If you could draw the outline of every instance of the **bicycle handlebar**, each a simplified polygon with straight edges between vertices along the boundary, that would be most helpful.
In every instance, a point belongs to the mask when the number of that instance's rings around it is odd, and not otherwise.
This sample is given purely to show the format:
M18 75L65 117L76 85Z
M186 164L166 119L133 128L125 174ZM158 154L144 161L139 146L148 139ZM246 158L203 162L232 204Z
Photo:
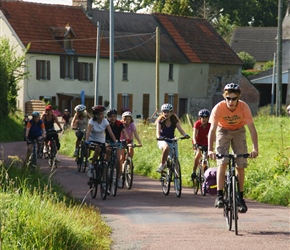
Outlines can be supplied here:
M156 140L160 141L165 140L163 141L176 142L179 140L188 139L191 137L188 135L187 136L177 137L179 138L173 137L175 138L170 138L164 137L156 138Z
M248 153L244 154L216 154L216 156L219 160L220 159L224 157L230 158L231 159L235 159L240 157L245 158L247 158L251 155Z

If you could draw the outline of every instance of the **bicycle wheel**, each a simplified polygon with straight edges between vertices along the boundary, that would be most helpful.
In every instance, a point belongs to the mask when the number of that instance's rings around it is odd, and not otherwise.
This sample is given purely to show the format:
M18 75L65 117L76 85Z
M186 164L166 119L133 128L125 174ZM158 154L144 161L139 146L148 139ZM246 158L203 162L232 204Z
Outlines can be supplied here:
M101 197L104 201L105 200L107 196L108 186L108 166L107 164L103 162L99 167L101 168L100 175L101 173L100 180L100 187Z
M125 162L124 168L125 167L124 171L125 175L125 184L127 188L127 189L131 189L133 180L133 164L132 159L133 158L129 157L128 158Z
M95 198L97 194L98 187L97 174L96 169L93 169L92 172L92 176L89 181L88 183L89 185L90 193L92 198Z
M172 162L172 166L174 175L174 184L176 196L179 197L181 196L182 186L182 181L181 172L180 163L179 163L178 159L174 159L176 160Z
M87 162L86 164L87 154L87 149L85 144L83 143L82 143L81 147L80 160L79 158L80 166L80 172L84 173L86 169L86 166Z
M197 194L199 189L200 183L200 176L201 172L200 170L200 166L198 166L198 169L196 177L192 180L193 182L193 190L195 195Z
M111 162L110 169L111 167L110 172L110 189L109 189L114 197L117 193L118 179L119 166L118 161L116 158L115 160L112 164Z
M81 172L81 166L82 158L81 153L82 155L81 151L81 147L79 146L78 146L77 153L76 164L77 162L77 168L78 172Z
M233 188L232 186L233 194L233 217L235 225L235 234L238 235L238 218L237 201L237 194L236 189L237 191L237 185L236 176L233 176L232 178L232 182Z
M206 185L204 182L205 181L204 176L204 168L201 168L200 177L200 185L201 193L204 197L205 196L207 192Z
M170 171L171 166L167 165L167 169L166 167L161 173L160 182L161 180L162 189L164 194L167 195L168 195L170 191L171 179L171 169Z
M51 144L51 161L52 163L51 167L53 168L57 168L56 155L56 151L57 153L56 148L56 142L53 140Z
M231 191L232 187L231 185L226 183L225 185L224 196L224 216L226 220L226 225L229 231L232 229L233 214L232 205L232 195L231 197L232 192Z

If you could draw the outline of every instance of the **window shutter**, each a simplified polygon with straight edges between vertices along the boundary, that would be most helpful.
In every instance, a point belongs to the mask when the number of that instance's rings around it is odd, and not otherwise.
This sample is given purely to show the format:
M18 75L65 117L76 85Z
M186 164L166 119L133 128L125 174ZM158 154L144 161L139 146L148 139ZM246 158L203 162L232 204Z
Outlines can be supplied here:
M89 64L90 70L90 75L89 78L90 76L90 81L93 81L93 63L91 63Z
M64 56L60 56L60 78L63 79L65 78L65 57Z
M75 56L73 59L75 60L73 60L74 62L74 79L78 79L78 57Z
M129 109L132 113L133 98L133 94L129 94Z
M117 100L117 110L118 114L121 114L122 112L122 94L118 94L117 97L118 97Z
M36 60L36 79L39 80L40 80L40 60Z
M168 103L169 98L168 97L168 93L165 93L164 99L164 103Z
M103 101L103 96L98 96L98 105L102 105Z
M50 80L50 61L46 61L47 65L47 80Z
M78 80L80 81L84 80L82 78L83 73L82 75L83 69L83 63L78 63Z

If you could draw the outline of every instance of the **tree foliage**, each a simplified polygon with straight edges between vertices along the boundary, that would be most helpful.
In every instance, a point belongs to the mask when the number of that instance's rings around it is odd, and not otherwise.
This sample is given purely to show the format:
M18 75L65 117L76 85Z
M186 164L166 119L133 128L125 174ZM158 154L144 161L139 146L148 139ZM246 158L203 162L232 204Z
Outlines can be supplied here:
M17 56L16 51L14 46L10 46L8 39L4 38L0 38L0 90L1 88L0 95L0 119L8 116L9 112L15 112L17 109L17 93L19 89L18 85L19 81L27 77L29 73L23 71L25 64L25 56L27 51L29 47L27 48L22 56Z
M246 52L240 52L237 54L243 62L242 69L245 70L249 69L253 69L254 66L256 62L255 58L248 53Z

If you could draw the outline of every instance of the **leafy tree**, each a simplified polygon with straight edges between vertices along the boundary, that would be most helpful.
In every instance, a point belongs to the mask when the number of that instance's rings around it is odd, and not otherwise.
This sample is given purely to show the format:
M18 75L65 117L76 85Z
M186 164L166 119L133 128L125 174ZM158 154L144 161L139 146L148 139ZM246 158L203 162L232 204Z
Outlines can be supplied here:
M266 62L266 63L263 68L263 70L267 70L271 68L273 68L274 64L274 62L273 61L270 61Z
M15 112L17 109L17 93L19 89L18 85L19 81L27 77L30 72L24 72L23 69L25 65L25 57L26 53L29 48L29 45L22 56L17 56L16 53L15 46L10 46L8 39L4 38L0 38L0 90L1 88L0 95L0 119L8 116L9 112Z
M237 54L243 62L242 70L243 68L243 70L252 69L254 66L256 62L256 61L253 56L252 57L249 53L245 52L241 52Z

